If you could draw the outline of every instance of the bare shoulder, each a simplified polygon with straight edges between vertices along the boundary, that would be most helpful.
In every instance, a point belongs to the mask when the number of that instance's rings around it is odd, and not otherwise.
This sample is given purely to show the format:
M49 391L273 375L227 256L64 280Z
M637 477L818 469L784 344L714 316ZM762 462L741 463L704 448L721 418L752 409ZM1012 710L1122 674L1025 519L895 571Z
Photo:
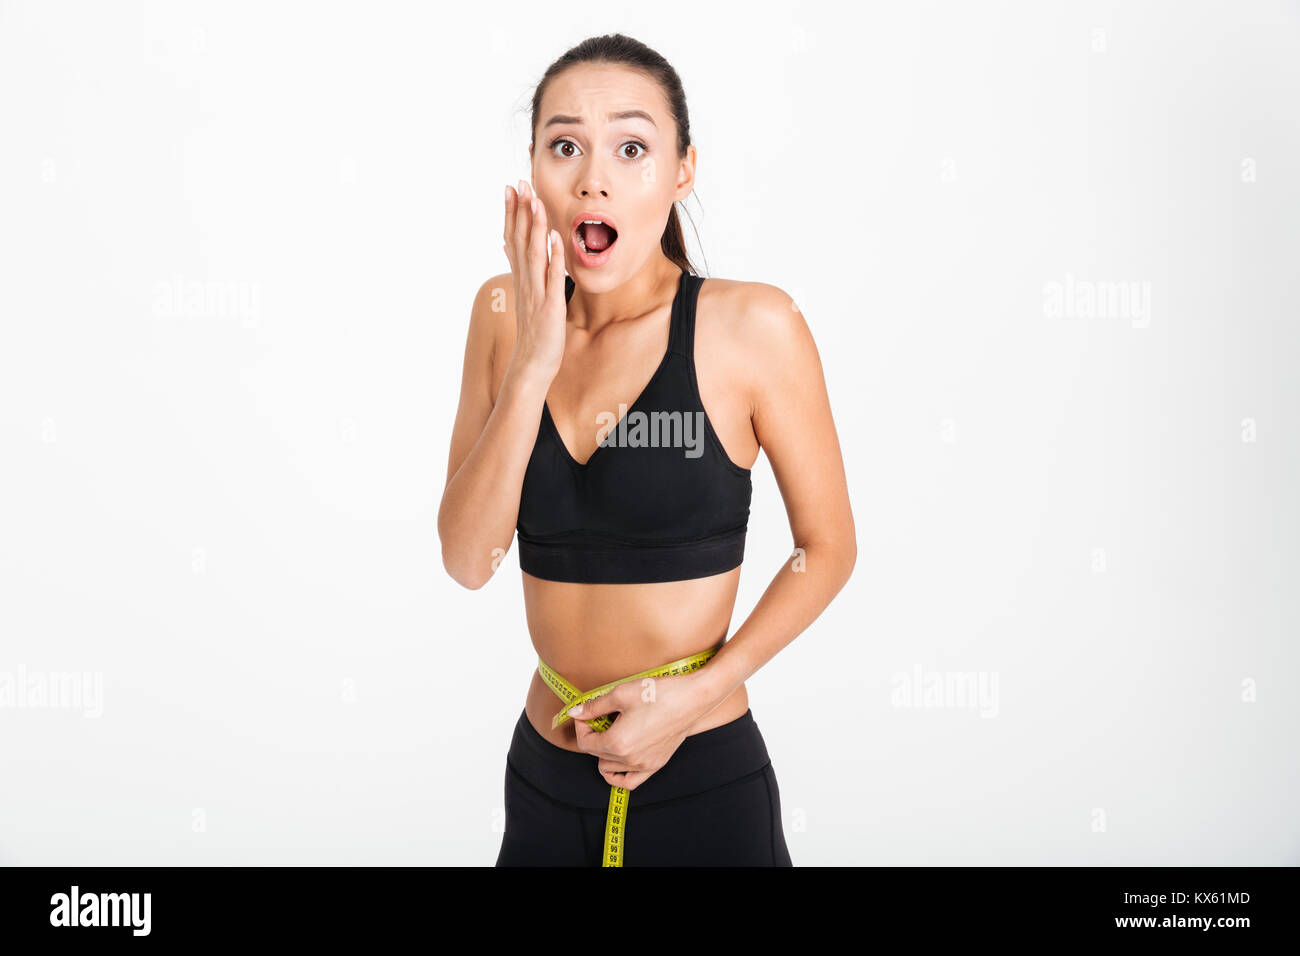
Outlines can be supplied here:
M798 305L789 293L777 286L763 282L709 278L701 287L698 314L698 335L724 345L742 364L761 377L776 368L788 368L818 361L811 332Z
M480 340L490 356L489 365L492 374L491 395L496 395L503 376L505 363L498 360L501 355L509 356L513 350L516 327L515 316L515 294L512 273L501 273L493 276L483 281L476 292L472 308L470 336Z
M505 318L510 320L509 325L513 329L515 294L512 273L503 273L488 278L480 286L475 296L474 307L475 314L485 317L497 317L488 320L497 325L505 325Z

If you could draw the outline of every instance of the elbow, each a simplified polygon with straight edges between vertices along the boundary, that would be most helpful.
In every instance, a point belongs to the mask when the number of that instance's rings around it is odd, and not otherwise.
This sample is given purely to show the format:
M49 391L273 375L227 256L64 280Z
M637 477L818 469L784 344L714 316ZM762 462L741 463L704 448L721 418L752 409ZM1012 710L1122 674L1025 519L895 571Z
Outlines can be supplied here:
M480 590L487 582L492 575L475 574L472 570L453 566L444 561L444 565L452 579L465 588L471 590Z
M492 576L495 569L495 560L492 567L486 567L480 562L474 561L468 553L466 548L457 546L442 523L440 514L439 527L439 534L443 567L450 577L463 587L470 590L477 590L483 587Z
M492 576L491 570L482 568L474 563L452 554L444 547L443 552L443 565L450 577L463 587L470 590L477 590L482 588Z
M855 535L851 531L847 533L837 533L803 545L796 545L796 554L804 553L806 565L795 570L805 570L815 566L821 579L830 590L831 595L839 592L851 578L857 560L857 547Z
M851 577L856 564L857 554L856 536L852 533L835 549L839 568L839 585L837 591L845 586Z
M486 584L491 576L473 576L462 574L460 575L452 575L453 579L459 584L469 590L479 590Z
M848 534L843 536L831 549L838 572L839 585L836 589L837 592L845 586L850 579L856 564L857 556L856 533L850 530Z

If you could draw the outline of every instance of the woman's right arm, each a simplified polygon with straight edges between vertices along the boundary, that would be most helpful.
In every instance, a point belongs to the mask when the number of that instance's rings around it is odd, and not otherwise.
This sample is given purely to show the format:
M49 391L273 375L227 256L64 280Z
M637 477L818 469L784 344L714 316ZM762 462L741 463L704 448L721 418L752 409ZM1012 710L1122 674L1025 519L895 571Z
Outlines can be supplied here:
M523 480L538 431L542 406L563 354L565 313L563 251L556 242L548 264L545 208L532 215L529 190L518 198L507 195L505 247L512 266L513 288L504 290L490 279L480 288L473 305L465 352L459 403L451 441L446 482L437 520L444 567L457 582L473 590L481 587L493 575L498 558L508 550L514 535ZM494 359L508 362L498 396L492 395L494 350L502 306L514 315L516 330L513 352Z

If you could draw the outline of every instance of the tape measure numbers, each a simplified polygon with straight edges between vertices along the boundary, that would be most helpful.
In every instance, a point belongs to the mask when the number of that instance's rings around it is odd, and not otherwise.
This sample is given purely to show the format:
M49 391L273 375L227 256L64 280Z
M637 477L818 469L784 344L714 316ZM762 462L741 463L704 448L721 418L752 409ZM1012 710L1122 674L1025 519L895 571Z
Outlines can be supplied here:
M720 650L720 646L610 682L583 692L539 658L538 669L544 681L566 705L552 720L552 729L571 719L566 712L577 704L595 698L624 683L649 677L670 676L692 672L704 666ZM630 790L612 785L607 815L602 866L621 867L626 832ZM599 715L583 721L594 730L602 733L615 723L608 715Z

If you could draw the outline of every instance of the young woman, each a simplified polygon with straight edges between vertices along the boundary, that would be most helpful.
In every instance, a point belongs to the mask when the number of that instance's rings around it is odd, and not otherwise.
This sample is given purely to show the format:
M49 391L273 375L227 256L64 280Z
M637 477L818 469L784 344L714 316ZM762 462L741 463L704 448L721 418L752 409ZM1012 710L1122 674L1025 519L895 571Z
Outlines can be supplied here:
M614 35L587 39L549 66L532 99L531 183L505 188L505 251L512 270L483 282L473 305L439 524L444 565L456 581L476 590L491 577L517 530L528 631L540 659L507 752L504 835L496 865L792 865L782 826L777 780L743 683L810 624L846 583L856 559L856 542L844 471L817 350L800 312L784 292L768 284L698 277L687 258L675 206L692 192L697 160L680 79L663 57L631 38ZM727 640L743 556L753 464L764 449L785 502L795 547L744 624Z

